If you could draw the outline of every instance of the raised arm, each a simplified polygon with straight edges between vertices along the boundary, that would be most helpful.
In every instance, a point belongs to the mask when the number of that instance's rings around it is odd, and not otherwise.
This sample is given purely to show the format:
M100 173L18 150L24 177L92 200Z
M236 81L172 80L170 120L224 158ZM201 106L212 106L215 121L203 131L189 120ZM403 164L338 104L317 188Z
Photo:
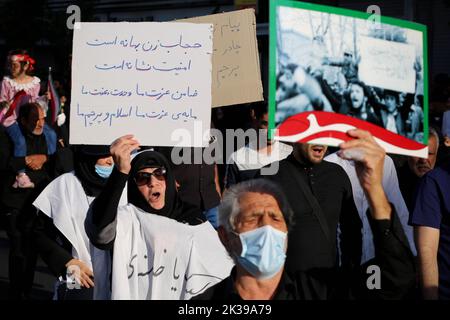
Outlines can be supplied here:
M385 193L382 185L385 151L377 144L372 136L369 132L361 130L350 130L347 134L355 139L344 143L340 145L339 155L345 159L355 161L358 178L365 193L368 199L371 215L376 220L383 220L390 219L392 210Z
M114 141L111 146L110 150L114 160L115 167L104 188L100 194L93 202L91 210L91 219L88 219L88 224L87 228L89 237L92 243L97 247L104 250L112 249L116 233L116 219L119 202L128 178L131 167L131 152L139 147L139 144L132 135L126 135Z
M340 155L346 159L356 161L357 174L369 203L369 218L374 237L374 241L376 256L376 262L381 272L381 289L369 291L369 295L379 298L388 299L400 299L405 297L413 287L415 282L415 272L414 259L407 240L400 222L393 207L389 202L382 185L385 152L375 141L370 133L362 130L352 130L347 133L357 139L342 143Z

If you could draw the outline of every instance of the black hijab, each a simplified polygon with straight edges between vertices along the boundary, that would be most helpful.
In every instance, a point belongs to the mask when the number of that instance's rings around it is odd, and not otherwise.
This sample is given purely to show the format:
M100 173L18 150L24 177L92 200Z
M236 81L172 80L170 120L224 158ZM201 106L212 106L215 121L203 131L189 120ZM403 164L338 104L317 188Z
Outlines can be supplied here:
M98 159L107 157L110 155L109 146L93 146L84 145L75 147L74 162L74 168L76 177L78 178L82 185L84 190L88 196L94 197L98 196L106 184L107 179L100 177L95 170L95 165Z
M187 223L191 225L196 225L204 222L205 218L200 209L196 207L181 201L176 189L175 179L168 160L159 152L147 150L140 153L131 161L131 168L128 180L128 202L147 212L164 216L179 221L177 222ZM136 173L140 170L154 167L164 167L166 170L166 180L165 203L164 208L157 210L152 207L141 193L138 188L134 180Z

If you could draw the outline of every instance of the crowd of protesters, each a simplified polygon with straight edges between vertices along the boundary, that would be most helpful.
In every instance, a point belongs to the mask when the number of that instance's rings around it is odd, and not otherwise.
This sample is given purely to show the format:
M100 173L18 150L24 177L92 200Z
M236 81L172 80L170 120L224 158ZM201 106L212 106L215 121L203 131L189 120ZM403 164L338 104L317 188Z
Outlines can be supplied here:
M65 105L56 123L50 123L47 118L49 95L33 72L36 62L25 50L14 50L7 55L7 72L2 81L0 96L0 207L1 221L9 240L9 299L30 299L37 259L40 255L55 277L55 299L158 299L156 281L150 281L144 288L138 284L125 286L120 266L128 263L120 249L133 246L139 237L156 245L145 248L145 256L155 254L158 240L178 244L178 250L187 256L186 270L200 264L204 272L220 269L219 277L202 291L172 297L202 299L321 299L450 299L450 109L450 79L440 74L432 85L430 100L444 106L430 116L428 159L387 155L368 132L354 129L346 133L355 139L334 148L311 144L288 144L262 139L252 140L228 156L224 151L222 163L176 164L171 160L172 148L143 148L132 134L118 138L109 146L69 145L68 132L70 97L60 94ZM212 125L222 133L227 129L258 129L260 134L267 135L268 119L267 103L256 103L212 109ZM365 89L360 83L349 79L347 102L350 107L358 102L357 94ZM67 290L68 276L72 276L82 289ZM402 100L401 94L392 93L392 103L398 107ZM280 75L278 80L287 91L286 75ZM268 175L263 170L274 164L277 170ZM160 223L165 229L153 230L150 223ZM205 149L183 148L192 155ZM287 102L287 93L276 92ZM330 111L339 107L330 103ZM285 72L296 73L287 66Z

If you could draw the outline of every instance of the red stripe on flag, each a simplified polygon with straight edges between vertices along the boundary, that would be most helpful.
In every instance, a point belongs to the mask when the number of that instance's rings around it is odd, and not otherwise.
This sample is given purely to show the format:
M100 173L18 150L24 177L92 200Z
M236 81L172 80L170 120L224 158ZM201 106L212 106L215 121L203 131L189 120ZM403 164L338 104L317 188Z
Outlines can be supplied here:
M343 124L352 126L364 130L369 131L375 137L397 147L410 150L420 150L427 146L407 138L365 121L349 116L337 113L318 111L313 112L305 112L292 116L287 119L277 128L279 137L285 137L299 134L308 130L311 124L309 119L307 117L310 115L314 115L320 127L337 124ZM334 137L337 133L336 131L332 131L325 129L319 128L313 131L309 136L301 140L304 141L311 136L323 132L329 137ZM341 134L335 137L339 138Z

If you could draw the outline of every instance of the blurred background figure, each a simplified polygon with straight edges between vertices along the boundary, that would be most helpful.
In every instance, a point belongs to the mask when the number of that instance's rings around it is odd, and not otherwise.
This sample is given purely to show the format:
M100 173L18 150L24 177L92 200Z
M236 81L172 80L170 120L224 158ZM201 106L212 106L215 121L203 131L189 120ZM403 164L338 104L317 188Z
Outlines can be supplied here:
M435 166L438 153L439 143L439 136L435 129L431 128L429 130L428 153L428 158L408 157L407 162L398 171L398 178L402 195L411 214L413 209L414 201L414 194L420 179L429 171L433 169Z

